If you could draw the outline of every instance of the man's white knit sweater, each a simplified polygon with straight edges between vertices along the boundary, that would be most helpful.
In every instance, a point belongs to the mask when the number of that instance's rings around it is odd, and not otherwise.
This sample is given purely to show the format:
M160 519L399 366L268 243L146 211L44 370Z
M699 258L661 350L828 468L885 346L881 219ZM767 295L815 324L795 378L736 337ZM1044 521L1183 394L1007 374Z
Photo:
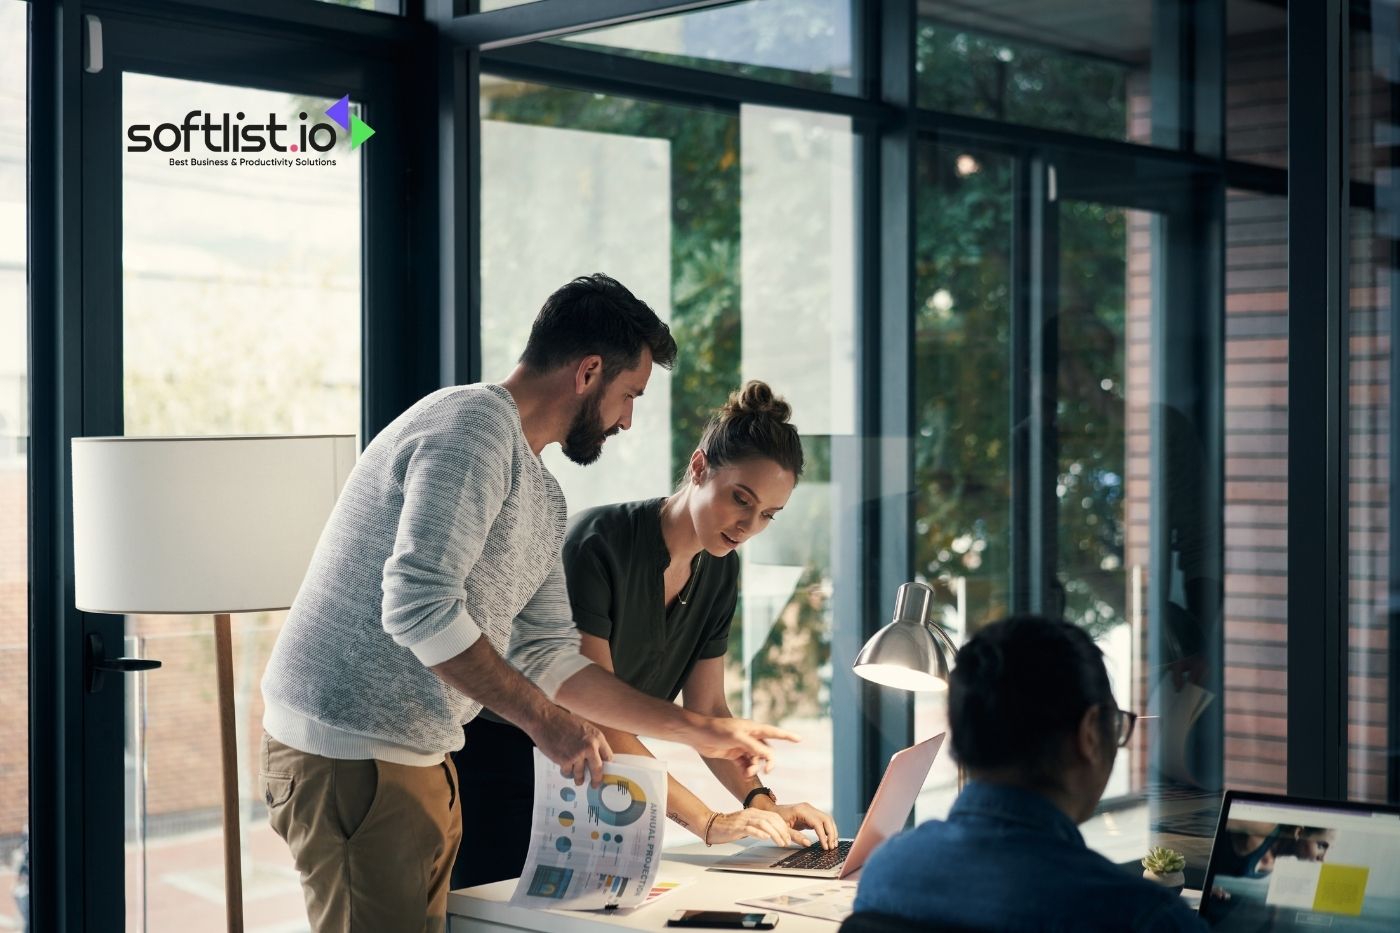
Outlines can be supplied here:
M389 425L368 446L350 476L321 537L305 579L277 639L262 683L265 731L285 745L324 757L432 765L463 744L461 725L477 715L481 705L445 684L428 667L453 658L482 636L551 699L561 684L589 663L578 651L579 637L572 622L560 555L566 524L566 503L557 482L527 444L512 396L499 385L474 385L443 389L424 398Z

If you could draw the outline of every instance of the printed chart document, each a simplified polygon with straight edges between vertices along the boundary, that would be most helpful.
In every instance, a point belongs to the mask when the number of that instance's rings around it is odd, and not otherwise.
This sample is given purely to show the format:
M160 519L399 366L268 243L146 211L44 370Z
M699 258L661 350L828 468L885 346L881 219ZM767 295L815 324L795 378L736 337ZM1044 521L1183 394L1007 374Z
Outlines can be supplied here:
M534 753L535 775L535 803L529 856L511 902L512 906L580 910L636 907L653 891L662 856L667 784L665 763L646 756L618 755L605 764L602 786L578 785L560 775L559 769L536 749Z
M782 894L740 901L736 903L840 922L854 912L854 903L857 887L857 881L839 880L824 882L791 890Z

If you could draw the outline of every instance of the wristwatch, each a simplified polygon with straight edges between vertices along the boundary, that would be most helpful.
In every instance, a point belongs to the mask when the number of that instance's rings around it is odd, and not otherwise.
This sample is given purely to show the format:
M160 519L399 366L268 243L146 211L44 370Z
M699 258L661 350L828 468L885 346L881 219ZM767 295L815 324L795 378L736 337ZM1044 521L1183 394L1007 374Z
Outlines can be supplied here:
M750 790L747 794L744 800L744 808L746 809L750 807L754 798L758 795L766 795L776 805L778 801L775 794L770 788L761 785Z

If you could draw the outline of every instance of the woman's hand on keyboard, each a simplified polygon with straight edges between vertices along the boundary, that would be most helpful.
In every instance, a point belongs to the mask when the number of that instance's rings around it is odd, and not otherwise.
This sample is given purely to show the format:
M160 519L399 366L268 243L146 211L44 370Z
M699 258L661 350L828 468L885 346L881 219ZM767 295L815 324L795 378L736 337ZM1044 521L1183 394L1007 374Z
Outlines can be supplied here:
M833 817L804 802L790 805L776 805L776 811L792 830L814 830L823 848L829 850L835 847L839 841ZM805 837L801 841L806 844Z
M751 837L768 841L779 846L795 845L805 847L811 843L788 824L779 812L750 807L736 812L718 814L708 832L708 842L715 844L730 842L743 837Z

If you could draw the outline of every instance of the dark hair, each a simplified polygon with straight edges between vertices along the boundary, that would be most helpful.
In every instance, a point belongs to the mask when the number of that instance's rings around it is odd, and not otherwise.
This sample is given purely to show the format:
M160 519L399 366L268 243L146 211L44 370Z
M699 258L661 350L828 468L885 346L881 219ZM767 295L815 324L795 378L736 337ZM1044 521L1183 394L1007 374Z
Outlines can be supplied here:
M798 430L789 422L791 407L764 382L753 380L731 394L723 405L712 413L699 444L710 468L718 468L727 464L756 459L771 459L796 477L800 477L805 461Z
M1115 704L1101 651L1083 630L1066 622L1022 614L996 622L979 631L958 652L949 680L948 718L953 754L967 769L1011 769L1032 786L1053 788L1061 784L1057 774L1065 739L1075 734L1086 709L1100 704L1105 740L1113 741Z
M626 287L604 273L576 278L558 289L548 297L535 320L520 362L533 371L545 372L595 354L602 357L604 379L609 381L622 371L638 365L643 346L649 348L655 365L669 370L675 361L677 349L669 328L646 303L635 297Z

